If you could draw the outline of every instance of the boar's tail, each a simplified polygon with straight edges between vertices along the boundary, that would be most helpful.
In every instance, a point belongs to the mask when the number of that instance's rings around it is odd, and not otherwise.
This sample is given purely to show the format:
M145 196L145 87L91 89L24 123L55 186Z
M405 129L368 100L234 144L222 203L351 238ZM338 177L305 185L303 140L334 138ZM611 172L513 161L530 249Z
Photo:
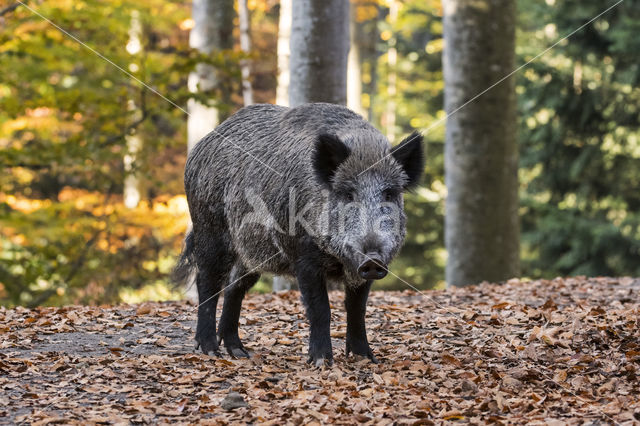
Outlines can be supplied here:
M172 279L176 285L185 284L191 281L192 276L196 271L196 266L194 254L194 240L193 231L189 231L185 239L183 250L172 273Z

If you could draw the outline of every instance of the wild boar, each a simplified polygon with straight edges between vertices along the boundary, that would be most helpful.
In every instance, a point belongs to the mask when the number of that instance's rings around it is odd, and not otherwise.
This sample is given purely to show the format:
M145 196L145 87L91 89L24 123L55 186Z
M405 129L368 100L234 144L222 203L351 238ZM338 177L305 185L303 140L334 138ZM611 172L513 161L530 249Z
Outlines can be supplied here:
M368 343L365 325L366 302L372 282L387 275L387 266L403 244L406 218L403 207L403 193L417 185L424 168L422 136L415 132L393 149L386 137L361 117L343 106L316 103L290 108L272 105L253 105L240 110L200 141L188 156L185 172L185 188L193 226L176 269L177 276L183 277L195 271L199 301L195 344L205 353L218 353L221 341L232 356L249 356L238 337L238 325L243 297L263 273L294 276L297 280L310 325L309 360L318 366L333 359L330 335L330 308L327 289L327 281L339 281L344 284L347 319L346 351L376 361ZM216 307L219 293L224 289L225 296L220 321L216 332Z

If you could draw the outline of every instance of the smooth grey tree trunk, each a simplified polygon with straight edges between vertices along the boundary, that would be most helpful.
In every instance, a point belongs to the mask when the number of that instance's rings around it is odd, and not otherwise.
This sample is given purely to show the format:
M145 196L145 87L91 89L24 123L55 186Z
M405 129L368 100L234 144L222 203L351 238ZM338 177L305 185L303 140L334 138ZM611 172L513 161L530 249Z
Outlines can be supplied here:
M190 46L205 54L211 54L216 50L223 50L232 49L234 44L233 37L234 0L193 0L192 7L192 17L194 21L194 27L190 30L189 41ZM189 99L187 103L188 118L187 123L187 137L188 151L190 151L196 143L216 127L225 117L216 107L203 104L193 99ZM214 66L200 62L188 76L188 88L191 93L206 92L218 88L221 95L220 102L229 104L231 100L231 93L227 86L218 76ZM190 300L197 302L199 298L195 284L195 276L191 276L185 283L185 296Z
M277 79L276 104L284 106L289 106L290 60L290 43L292 20L292 0L280 0L280 4L277 46Z
M130 209L136 208L141 200L142 191L140 175L136 170L136 163L139 161L138 154L144 144L141 135L137 133L136 129L132 129L125 137L127 151L123 159L125 175L123 186L123 197L124 205ZM131 15L131 21L128 33L129 37L126 47L127 52L131 55L131 62L129 66L133 73L140 69L140 56L142 52L142 25L140 19L140 14L138 10L132 10ZM135 122L139 121L143 114L132 95L127 101L127 108L131 115L130 121Z
M357 4L353 3L350 9L350 27L349 31L350 37L350 46L348 56L347 79L347 106L348 108L366 118L367 118L367 111L363 109L362 102L362 62L361 51L359 41L359 25L357 19Z
M364 61L368 62L369 66L369 71L371 76L371 80L368 84L369 103L368 112L369 120L373 121L375 119L376 103L378 99L378 93L377 89L378 85L378 63L380 54L377 41L380 37L380 33L377 22L384 19L382 9L378 3L375 3L374 6L377 10L376 23L368 35L376 42L371 43L369 48L364 53L365 56Z
M290 44L292 21L292 0L280 0L280 9L277 46L277 79L276 104L284 106L289 106L290 62ZM295 279L283 276L273 276L272 289L275 292L286 291L296 287Z
M250 15L247 0L238 0L238 13L239 19L240 41L241 50L246 54L249 54L251 49L250 32ZM240 64L241 66L243 101L244 107L253 104L253 93L250 78L250 72L251 68L249 59L243 59Z
M446 203L445 236L448 258L446 278L449 285L464 286L484 281L499 282L519 275L518 156L516 137L516 112L514 78L508 78L465 106L470 100L514 70L516 5L514 0L443 0L445 49L443 59L445 86L445 109L449 117L447 122L445 152L445 176L448 192Z
M287 23L287 7L291 6L291 27L289 57L289 103L291 107L310 102L325 102L345 105L347 100L346 88L347 84L347 69L349 46L349 0L292 0L291 4L287 4L286 0L281 5L280 32L279 37L286 37ZM276 276L273 282L273 291L289 290L295 283L288 278ZM283 46L279 43L279 63L281 51L284 55ZM279 64L279 70L281 77L283 71ZM283 95L278 91L278 100Z
M349 0L294 0L292 7L292 17L289 101L291 107L310 102L326 102L346 105L346 86L347 60L349 48Z
M387 79L387 95L388 97L385 109L385 118L386 136L390 141L394 141L396 134L396 127L397 73L397 52L396 45L397 39L395 35L392 35L388 42L387 61L388 70ZM389 7L389 25L393 28L397 22L399 5L398 0L391 0Z
M190 46L205 54L210 54L216 50L225 50L233 48L233 34L234 0L193 0L192 15L194 26L191 31L189 40ZM203 137L216 127L225 117L217 108L205 105L191 98L187 104L189 116L187 125L188 141L189 150ZM225 83L218 77L215 67L204 63L196 64L195 70L188 76L188 89L193 93L210 91L217 87L221 95L220 103L230 104L230 91Z
M292 0L280 0L279 20L277 46L277 77L276 104L284 106L289 106L290 58L290 41L292 21ZM286 291L292 289L295 285L295 281L290 278L282 276L273 276L272 289L275 292Z

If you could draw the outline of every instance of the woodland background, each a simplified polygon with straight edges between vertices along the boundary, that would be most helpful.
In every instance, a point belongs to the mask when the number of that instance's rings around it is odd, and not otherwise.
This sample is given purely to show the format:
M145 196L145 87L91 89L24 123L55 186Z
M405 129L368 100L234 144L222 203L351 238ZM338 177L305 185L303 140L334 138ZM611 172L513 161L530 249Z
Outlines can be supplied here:
M231 45L205 53L189 45L195 17L191 2L160 0L145 1L45 0L26 4L174 103L179 109L18 3L0 3L0 279L0 302L4 305L52 305L180 298L169 280L189 219L181 181L187 150L187 118L182 108L195 101L214 107L222 118L244 105L242 67L249 65L253 102L276 102L278 86L278 49L280 2L273 0L248 0L250 48L240 45L240 23L234 10L228 19L233 37ZM522 276L531 279L573 275L640 276L640 1L627 0L515 74L517 99ZM349 106L361 112L395 142L414 129L426 129L427 164L422 187L407 197L408 239L400 256L391 266L392 272L421 289L443 286L447 255L444 245L444 143L442 6L438 0L353 1L351 49L359 54L349 62ZM601 12L607 6L596 0L538 0L517 2L516 65L522 65ZM216 70L216 85L196 93L187 86L190 73L207 64ZM391 275L376 285L381 289L406 289L406 284ZM256 289L267 292L270 282L265 279Z

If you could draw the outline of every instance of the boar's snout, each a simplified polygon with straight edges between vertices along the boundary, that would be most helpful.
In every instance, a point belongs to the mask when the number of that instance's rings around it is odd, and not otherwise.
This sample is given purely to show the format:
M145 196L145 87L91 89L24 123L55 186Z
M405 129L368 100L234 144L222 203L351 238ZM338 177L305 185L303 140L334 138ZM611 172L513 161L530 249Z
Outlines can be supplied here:
M360 277L366 280L376 280L384 278L387 274L387 268L380 257L377 253L369 253L365 255L365 259L358 268L358 273Z

